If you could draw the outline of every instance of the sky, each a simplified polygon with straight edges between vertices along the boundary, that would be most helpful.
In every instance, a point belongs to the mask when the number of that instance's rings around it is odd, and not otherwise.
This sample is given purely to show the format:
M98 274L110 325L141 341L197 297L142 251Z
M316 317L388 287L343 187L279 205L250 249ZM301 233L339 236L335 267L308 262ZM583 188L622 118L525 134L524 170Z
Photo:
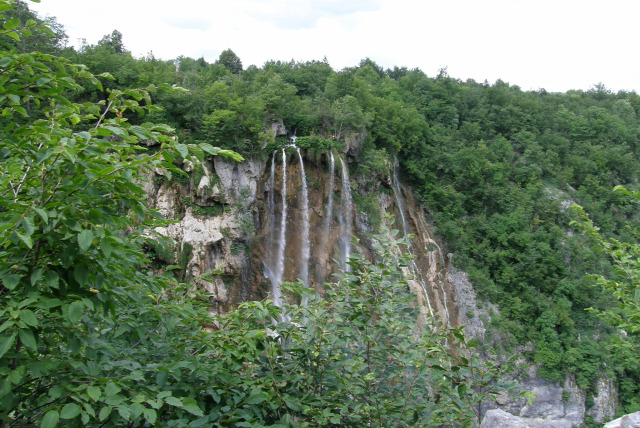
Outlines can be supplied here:
M640 56L637 49L640 0L276 0L42 0L40 4L30 3L30 7L41 16L53 16L64 26L71 44L78 47L83 39L91 45L116 29L122 33L124 46L138 58L152 52L155 57L167 60L182 56L205 59L213 63L222 51L230 48L239 56L245 68L252 64L260 67L268 60L297 61L326 60L336 70L358 65L362 59L369 58L385 69L394 67L419 68L429 76L436 76L444 67L451 77L493 83L499 79L526 90L544 89L554 92L565 92L572 89L588 90L600 83L613 92L623 90L640 92Z

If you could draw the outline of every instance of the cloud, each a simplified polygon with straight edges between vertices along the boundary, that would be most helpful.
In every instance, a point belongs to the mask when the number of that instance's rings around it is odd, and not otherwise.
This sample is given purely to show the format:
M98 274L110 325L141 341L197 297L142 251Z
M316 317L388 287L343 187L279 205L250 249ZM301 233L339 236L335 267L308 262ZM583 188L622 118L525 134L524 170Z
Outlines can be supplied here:
M209 20L198 18L190 18L171 17L161 20L169 26L180 29L195 30L205 31L211 28L212 24Z
M290 0L282 0L265 3L258 0L249 1L252 10L246 14L254 18L268 22L277 28L287 30L314 29L321 18L337 19L360 12L377 11L380 7L380 2L376 0L356 0L352 1L336 0L312 0L308 1Z

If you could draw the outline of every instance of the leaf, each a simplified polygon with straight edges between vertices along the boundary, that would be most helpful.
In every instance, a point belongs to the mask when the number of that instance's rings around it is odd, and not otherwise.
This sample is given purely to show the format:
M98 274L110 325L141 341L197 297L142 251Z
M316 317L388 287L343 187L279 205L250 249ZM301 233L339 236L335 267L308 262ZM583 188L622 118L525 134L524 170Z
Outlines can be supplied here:
M87 266L84 264L80 263L75 266L74 271L74 277L77 282L81 285L85 285L88 281L89 275L89 270Z
M128 420L129 420L131 416L131 412L129 406L123 405L118 405L117 408L118 412L123 419Z
M31 237L26 235L24 235L16 231L17 232L15 232L19 239L24 242L26 246L30 249L33 247L33 243Z
M100 388L96 386L89 386L87 389L87 393L92 400L94 401L98 401L102 394Z
M154 425L156 421L157 415L156 411L152 409L148 409L146 408L143 410L143 414L145 419L150 425Z
M27 235L32 236L35 230L35 227L33 221L33 219L29 217L25 217L23 220L24 229Z
M104 392L107 397L112 396L118 394L121 390L122 389L115 384L116 383L110 382L109 382L106 387L104 391Z
M11 336L7 337L8 336L0 336L0 358L10 349L14 342L17 333L14 332Z
M196 400L190 397L186 397L182 398L183 408L190 413L197 416L203 417L204 415L203 411L201 410L197 404Z
M3 278L3 284L7 289L12 290L17 286L19 282L21 277L19 275L13 274L8 274L10 275L5 275Z
M142 139L150 139L152 138L148 131L145 129L139 126L135 125L129 127L129 131L131 132L139 138Z
M3 24L3 28L6 30L11 30L16 28L19 27L20 23L20 19L16 18L17 19L12 19L7 21Z
M38 320L34 312L30 310L22 310L19 315L20 319L26 324L33 327L37 327L39 324Z
M82 301L74 301L69 305L68 314L68 318L70 322L75 324L81 319L85 309L85 307Z
M241 155L234 151L230 150L222 149L224 150L219 150L217 153L218 156L221 156L231 158L239 162L246 160Z
M136 419L142 414L144 410L144 406L142 404L138 403L133 403L129 408L129 409L131 413L131 419L135 420Z
M106 238L102 238L100 241L101 250L105 257L109 258L112 252L112 247L110 241Z
M32 350L37 351L37 345L35 337L32 330L30 329L20 329L18 333L20 339L23 344L27 347Z
M46 282L49 287L57 289L59 288L59 275L54 271L49 270L45 272L44 276Z
M46 413L41 422L41 428L51 428L55 427L58 423L60 416L60 415L57 410L51 410Z
M188 149L186 145L184 144L179 143L175 145L176 150L178 151L183 158L187 158L188 156Z
M72 419L76 417L80 414L81 410L80 406L74 403L67 403L62 409L60 413L60 417L63 419Z
M165 401L166 403L173 406L179 407L183 407L183 405L181 401L177 398L172 396L170 396L165 399Z
M100 421L104 421L110 414L111 413L113 408L110 406L106 407L103 407L100 411L98 416Z
M32 274L30 280L31 280L31 284L34 286L39 282L43 275L44 269L42 268L37 268Z
M40 208L34 208L34 211L41 217L45 224L48 224L48 215L46 211Z
M92 230L85 229L77 235L78 242L82 251L85 251L89 249L91 245L94 238L94 234Z

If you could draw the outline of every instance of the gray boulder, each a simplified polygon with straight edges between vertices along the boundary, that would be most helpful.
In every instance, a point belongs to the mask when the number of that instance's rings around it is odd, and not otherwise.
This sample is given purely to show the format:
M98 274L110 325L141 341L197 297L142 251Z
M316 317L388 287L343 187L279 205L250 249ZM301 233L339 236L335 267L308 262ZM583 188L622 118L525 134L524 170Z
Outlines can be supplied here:
M494 409L486 412L485 416L480 426L482 428L527 428L524 422L519 418L511 414L500 409Z

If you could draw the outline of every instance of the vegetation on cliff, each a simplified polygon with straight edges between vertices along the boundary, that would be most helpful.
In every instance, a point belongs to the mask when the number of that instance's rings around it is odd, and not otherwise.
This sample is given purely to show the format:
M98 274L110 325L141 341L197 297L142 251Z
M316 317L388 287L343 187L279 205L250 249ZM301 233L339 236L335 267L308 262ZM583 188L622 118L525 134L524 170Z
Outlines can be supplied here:
M586 92L549 93L542 89L530 93L500 80L494 83L456 80L442 70L435 78L403 67L385 70L366 58L358 66L335 72L324 60L303 63L274 61L244 68L239 58L229 49L215 63L182 57L167 62L153 57L135 58L126 50L122 34L116 31L78 50L63 47L64 33L54 21L53 33L43 28L22 2L12 9L4 5L2 48L2 158L7 172L3 175L2 238L3 299L24 285L48 287L56 300L61 277L76 285L90 280L80 266L100 266L101 245L122 243L118 231L128 227L127 220L114 215L130 208L144 219L146 211L131 185L136 170L109 164L147 157L124 142L156 135L183 156L203 142L251 156L264 156L269 143L280 144L268 130L273 122L281 122L311 148L336 144L345 147L353 135L365 138L361 146L350 148L359 158L353 174L386 176L394 156L400 160L402 178L418 195L459 267L467 271L481 297L498 304L501 314L494 314L492 333L506 352L524 348L529 359L542 365L540 374L557 381L570 372L591 395L601 372L616 376L625 412L638 410L639 367L631 353L619 352L620 331L602 322L596 313L608 313L616 300L613 292L596 285L592 272L603 278L617 278L609 259L592 247L604 241L572 232L571 222L575 217L568 208L574 201L583 207L603 236L634 243L638 200L611 189L619 184L635 192L639 176L640 97L634 92L611 93L601 84ZM73 294L63 287L65 299L50 308L4 310L2 317L21 323L17 330L9 323L2 330L3 361L18 361L15 353L40 351L44 328L29 314L57 313L47 322L63 342L59 326L67 324L81 320L86 331L94 331L83 298L103 299L106 294ZM59 191L80 185L86 192L68 190L70 199L58 198L61 204L79 199L67 218L39 205L50 196L43 182ZM118 275L139 284L149 279L134 268L145 261L127 250L117 254L136 276ZM49 242L52 261L37 269L45 241L41 238L52 224L66 229ZM113 194L113 199L101 199L109 218L85 210L96 195ZM121 353L133 348L138 333L133 329L119 333ZM15 373L13 383L32 395L39 386ZM177 86L190 90L140 92L127 87ZM116 186L121 178L133 193L109 192L100 186ZM175 129L179 144L165 138L170 128L152 126L147 123L166 123ZM25 143L42 137L53 149L43 151ZM97 156L102 168L80 162L82 154ZM60 171L79 174L76 181L55 179ZM97 78L75 63L84 63L93 74L109 73L114 79ZM637 332L627 327L627 343L637 341ZM111 224L110 228L100 227L94 231L88 224ZM634 247L614 246L622 255ZM154 158L170 167L172 158ZM29 188L30 203L19 200ZM163 109L146 108L151 99ZM146 224L139 217L134 224L142 230ZM46 403L60 404L60 394Z
M146 170L153 169L166 175L183 174L176 164L217 154L243 160L238 154L192 138L176 138L171 127L148 121L161 114L151 101L185 95L165 83L146 82L145 89L129 89L120 85L131 78L131 69L121 68L97 74L60 56L61 48L44 39L26 48L32 33L52 34L22 3L0 0L0 158L4 166L0 190L0 419L6 426L270 426L405 425L477 424L477 403L510 386L498 384L502 366L482 363L475 357L468 357L461 332L440 327L416 332L416 312L399 268L408 260L392 256L395 243L381 237L375 263L361 256L353 257L352 272L332 287L325 298L310 296L313 305L287 307L287 322L278 322L283 310L268 302L248 302L223 318L212 319L207 311L207 296L175 280L171 272L158 272L144 255L145 248L157 247L163 240L151 231L166 223L146 205L142 184ZM124 49L116 31L93 47L63 53L72 57L137 64ZM259 144L248 117L228 112L251 142L232 140L249 151ZM230 98L234 109L252 108L247 100ZM265 93L262 100L271 109L280 102ZM225 69L242 66L230 54ZM285 83L274 79L274 95Z

